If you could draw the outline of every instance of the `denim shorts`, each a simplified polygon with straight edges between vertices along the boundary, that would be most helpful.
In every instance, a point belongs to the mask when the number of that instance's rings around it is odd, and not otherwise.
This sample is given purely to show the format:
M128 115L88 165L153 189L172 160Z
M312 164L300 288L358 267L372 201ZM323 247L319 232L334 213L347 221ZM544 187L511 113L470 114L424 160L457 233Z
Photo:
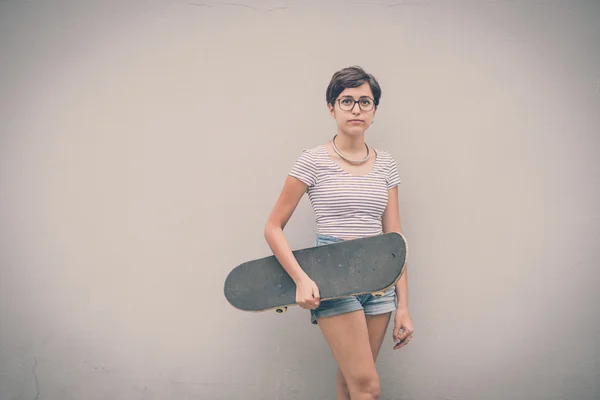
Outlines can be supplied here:
M359 310L364 310L364 315L375 315L387 313L394 311L397 307L397 301L394 286L386 291L384 296L378 298L368 294L364 294L336 299L326 300L322 300L318 308L314 310L310 310L312 324L317 324L317 319L321 317L327 317ZM343 241L343 239L327 235L317 234L316 245L320 246Z

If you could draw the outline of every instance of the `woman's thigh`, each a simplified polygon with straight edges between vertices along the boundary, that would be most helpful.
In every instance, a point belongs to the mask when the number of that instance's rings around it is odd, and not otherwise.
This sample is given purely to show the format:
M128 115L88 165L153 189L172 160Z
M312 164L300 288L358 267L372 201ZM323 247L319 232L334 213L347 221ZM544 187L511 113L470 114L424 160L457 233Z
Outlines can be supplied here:
M381 348L389 323L391 315L391 311L387 313L378 315L366 315L366 321L369 338L370 345L374 361L376 360Z
M366 318L362 310L350 312L319 319L318 324L345 379L348 384L355 382L359 384L372 380L378 380Z

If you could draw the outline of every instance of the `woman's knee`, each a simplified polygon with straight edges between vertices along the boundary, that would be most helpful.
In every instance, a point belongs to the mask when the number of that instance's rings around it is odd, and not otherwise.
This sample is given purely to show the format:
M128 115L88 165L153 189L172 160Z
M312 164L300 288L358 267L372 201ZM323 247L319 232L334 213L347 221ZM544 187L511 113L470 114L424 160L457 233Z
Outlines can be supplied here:
M351 377L350 379L346 378L346 383L348 387L350 393L354 393L367 394L371 395L373 399L379 399L381 390L380 387L380 380L378 375L375 371L375 373L365 373Z
M342 373L340 369L338 368L336 376L337 386L337 390L342 394L349 398L350 393L345 378Z

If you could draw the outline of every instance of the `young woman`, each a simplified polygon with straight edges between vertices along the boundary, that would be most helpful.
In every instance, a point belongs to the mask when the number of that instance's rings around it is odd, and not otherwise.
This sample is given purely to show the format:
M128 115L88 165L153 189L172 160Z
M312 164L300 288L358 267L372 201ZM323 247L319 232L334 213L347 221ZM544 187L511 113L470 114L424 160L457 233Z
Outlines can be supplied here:
M402 233L398 208L398 185L400 181L395 161L390 154L382 150L370 148L365 141L365 132L373 122L381 94L381 89L376 79L359 67L349 67L334 73L326 91L326 99L330 114L337 124L337 132L329 142L303 151L291 169L265 227L265 238L271 250L297 285L296 301L302 308L310 310L312 323L319 326L339 366L336 379L337 399L378 399L380 395L380 383L375 364L392 312L396 311L393 335L396 351L412 339L413 327L408 311L407 292L407 275L405 271L398 283L381 298L365 295L320 302L319 287L305 273L295 259L283 231L304 193L308 193L316 217L317 231L316 245L320 245L390 232Z

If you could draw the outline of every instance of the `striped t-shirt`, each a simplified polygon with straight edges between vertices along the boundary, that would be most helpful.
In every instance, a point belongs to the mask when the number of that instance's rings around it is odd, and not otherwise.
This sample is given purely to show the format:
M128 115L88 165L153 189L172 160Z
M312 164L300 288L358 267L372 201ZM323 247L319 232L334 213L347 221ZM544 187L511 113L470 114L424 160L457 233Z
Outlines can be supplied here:
M372 171L365 175L353 175L346 171L332 159L327 149L322 144L314 148L304 150L294 164L289 174L308 185L307 192L315 215L318 233L337 237L354 238L378 235L382 233L382 216L388 201L388 190L399 184L400 180L395 159L387 152L375 149L376 157Z

